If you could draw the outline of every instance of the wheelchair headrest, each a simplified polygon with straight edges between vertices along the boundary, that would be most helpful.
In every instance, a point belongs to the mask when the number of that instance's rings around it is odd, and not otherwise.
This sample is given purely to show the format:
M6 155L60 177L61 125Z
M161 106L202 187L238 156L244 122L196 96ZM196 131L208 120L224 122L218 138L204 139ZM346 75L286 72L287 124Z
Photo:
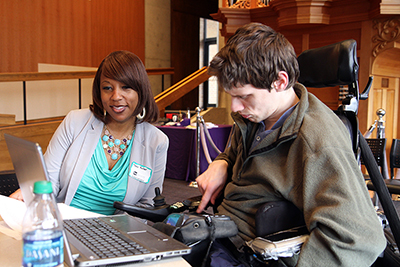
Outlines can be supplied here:
M307 87L332 87L340 85L348 85L358 81L358 67L356 52L356 41L351 39L322 47L305 51L299 55L298 59L300 70L300 77L298 81Z

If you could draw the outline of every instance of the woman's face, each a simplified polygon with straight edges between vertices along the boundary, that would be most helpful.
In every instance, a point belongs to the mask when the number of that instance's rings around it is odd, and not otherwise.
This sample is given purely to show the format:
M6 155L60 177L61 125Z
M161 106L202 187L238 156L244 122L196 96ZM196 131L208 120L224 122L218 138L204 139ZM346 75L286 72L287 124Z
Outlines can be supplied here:
M101 75L100 82L101 100L104 108L107 112L111 120L116 122L123 123L132 119L135 110L138 103L138 93L134 89L127 86L118 81L111 79Z

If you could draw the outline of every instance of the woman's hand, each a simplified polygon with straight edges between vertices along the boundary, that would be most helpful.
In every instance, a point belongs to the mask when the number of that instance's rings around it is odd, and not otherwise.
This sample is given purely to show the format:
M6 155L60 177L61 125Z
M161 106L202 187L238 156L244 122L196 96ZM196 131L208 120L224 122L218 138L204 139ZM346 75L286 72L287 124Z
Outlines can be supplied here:
M203 196L200 204L196 212L201 213L210 201L214 205L216 199L220 194L224 187L226 183L228 174L227 170L228 164L225 160L218 160L211 163L206 171L202 174L196 179L197 184L200 191Z
M17 189L16 191L12 193L9 197L17 200L24 201L22 194L21 189Z

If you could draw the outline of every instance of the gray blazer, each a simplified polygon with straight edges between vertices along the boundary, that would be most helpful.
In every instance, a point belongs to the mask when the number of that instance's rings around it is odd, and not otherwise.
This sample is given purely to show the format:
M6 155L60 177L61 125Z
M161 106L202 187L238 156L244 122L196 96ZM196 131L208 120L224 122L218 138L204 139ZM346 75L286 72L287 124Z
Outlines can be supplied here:
M53 187L53 191L58 202L63 202L69 205L74 196L85 171L99 141L103 129L104 123L97 119L89 109L82 109L69 112L54 134L50 141L44 156L46 164ZM132 145L129 168L131 169L132 163L136 163L141 166L145 166L147 170L151 175L147 183L138 180L130 176L128 178L128 187L124 202L131 204L135 204L138 202L145 204L153 204L153 199L155 195L155 187L162 189L164 179L169 141L167 136L161 131L149 123L145 122L138 124L137 123Z

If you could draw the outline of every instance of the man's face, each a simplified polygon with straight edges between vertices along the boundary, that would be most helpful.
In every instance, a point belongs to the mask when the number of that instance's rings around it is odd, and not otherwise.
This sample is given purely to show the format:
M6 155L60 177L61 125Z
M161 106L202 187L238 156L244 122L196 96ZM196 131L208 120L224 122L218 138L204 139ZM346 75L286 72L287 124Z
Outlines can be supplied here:
M238 112L242 117L254 122L258 123L262 121L276 121L280 116L279 110L280 104L280 94L274 89L269 90L265 89L258 89L248 83L247 85L240 87L230 89L230 90L225 91L232 96L231 103L231 110L234 112Z

